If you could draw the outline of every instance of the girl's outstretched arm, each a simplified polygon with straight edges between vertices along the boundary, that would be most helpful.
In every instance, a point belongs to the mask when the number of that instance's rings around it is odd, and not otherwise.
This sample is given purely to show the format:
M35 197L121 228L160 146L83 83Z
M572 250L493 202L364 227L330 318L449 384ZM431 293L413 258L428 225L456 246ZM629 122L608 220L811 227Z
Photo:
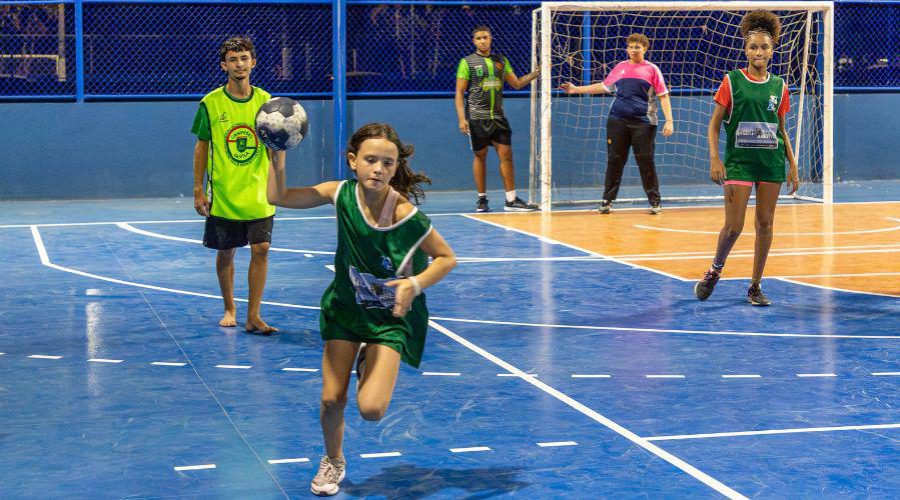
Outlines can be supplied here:
M284 164L285 152L275 152L270 163L267 188L267 197L268 203L277 206L289 208L310 208L326 204L332 203L336 190L340 183L339 181L330 181L307 187L286 187L286 176Z

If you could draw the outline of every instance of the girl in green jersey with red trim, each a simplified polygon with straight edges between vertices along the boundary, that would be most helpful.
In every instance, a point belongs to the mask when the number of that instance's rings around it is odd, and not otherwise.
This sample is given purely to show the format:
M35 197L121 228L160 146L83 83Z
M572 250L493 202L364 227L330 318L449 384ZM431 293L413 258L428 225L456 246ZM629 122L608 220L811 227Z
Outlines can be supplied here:
M372 123L357 130L349 140L347 162L356 175L355 180L326 182L310 187L286 188L283 164L271 163L267 195L270 204L290 208L309 208L330 203L335 205L338 233L338 242L335 258L335 278L323 295L321 303L320 328L325 345L322 364L323 384L320 415L326 450L310 489L316 495L335 495L345 474L345 461L342 448L347 390L353 366L356 361L358 410L364 419L375 422L383 417L390 402L401 361L417 368L421 360L428 323L428 311L422 290L438 282L452 270L456 262L452 249L431 225L430 220L407 199L411 194L416 202L423 193L418 183L431 181L422 174L415 174L406 163L414 148L402 143L393 128L386 124Z
M782 26L778 17L770 11L756 10L745 15L741 23L748 63L747 69L733 70L727 74L715 97L716 105L708 128L708 139L711 161L710 174L712 181L724 185L725 207L725 222L719 236L716 254L711 266L702 280L695 284L694 293L701 301L708 298L719 279L727 257L743 229L747 205L754 185L756 189L754 258L751 283L748 289L748 300L752 305L767 306L772 302L761 291L760 282L773 236L774 213L781 186L786 180L792 194L800 187L797 168L785 127L785 117L789 109L789 92L783 79L766 71ZM720 160L718 151L720 127L725 122L727 142L725 163ZM785 178L785 160L790 165Z

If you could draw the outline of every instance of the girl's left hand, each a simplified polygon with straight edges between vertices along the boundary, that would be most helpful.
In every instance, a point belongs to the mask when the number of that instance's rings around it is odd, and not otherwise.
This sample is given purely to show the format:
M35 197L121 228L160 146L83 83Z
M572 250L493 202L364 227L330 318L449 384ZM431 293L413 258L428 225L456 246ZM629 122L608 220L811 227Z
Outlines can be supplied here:
M385 285L395 288L395 304L392 310L392 316L401 318L404 317L411 308L412 303L416 295L415 288L410 280L405 278L388 281Z
M787 177L787 184L790 190L788 194L794 194L798 189L800 184L797 166L793 164L789 169Z

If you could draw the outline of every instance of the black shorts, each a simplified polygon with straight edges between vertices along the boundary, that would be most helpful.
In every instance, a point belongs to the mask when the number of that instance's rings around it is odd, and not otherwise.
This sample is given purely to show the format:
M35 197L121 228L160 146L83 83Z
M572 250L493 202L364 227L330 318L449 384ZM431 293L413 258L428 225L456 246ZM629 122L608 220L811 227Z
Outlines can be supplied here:
M226 219L210 215L206 220L203 241L204 247L220 250L228 250L234 248L247 246L247 244L270 243L274 221L274 216L259 219L243 221Z
M506 118L497 118L499 119L475 120L470 120L469 123L471 147L473 151L479 151L487 147L493 143L497 143L510 146L512 131Z

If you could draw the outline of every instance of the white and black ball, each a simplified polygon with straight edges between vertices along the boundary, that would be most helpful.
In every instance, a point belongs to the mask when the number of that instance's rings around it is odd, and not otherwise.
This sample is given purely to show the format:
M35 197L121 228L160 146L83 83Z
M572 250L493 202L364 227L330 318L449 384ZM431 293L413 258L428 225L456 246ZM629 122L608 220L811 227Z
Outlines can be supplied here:
M259 139L268 147L274 150L282 151L290 149L300 143L306 136L308 132L308 119L306 111L298 102L286 97L276 97L269 100L262 105L256 115L256 129Z

